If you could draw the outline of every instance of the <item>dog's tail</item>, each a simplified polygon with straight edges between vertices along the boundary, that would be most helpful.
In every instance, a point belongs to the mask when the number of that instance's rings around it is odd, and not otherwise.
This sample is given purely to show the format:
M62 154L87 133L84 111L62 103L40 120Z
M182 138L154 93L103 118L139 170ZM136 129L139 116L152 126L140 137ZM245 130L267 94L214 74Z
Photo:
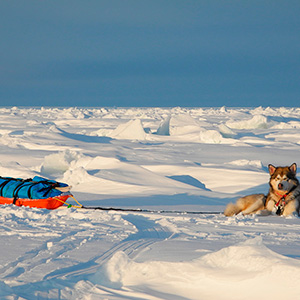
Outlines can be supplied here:
M240 207L237 205L233 203L229 203L226 207L224 211L224 215L229 217L230 216L236 215L242 211L241 207Z
M266 198L267 197L263 194L252 194L238 199L235 204L231 203L228 204L225 209L224 214L226 216L231 216L239 214L242 211L244 215L248 214L255 213L260 210L264 209Z

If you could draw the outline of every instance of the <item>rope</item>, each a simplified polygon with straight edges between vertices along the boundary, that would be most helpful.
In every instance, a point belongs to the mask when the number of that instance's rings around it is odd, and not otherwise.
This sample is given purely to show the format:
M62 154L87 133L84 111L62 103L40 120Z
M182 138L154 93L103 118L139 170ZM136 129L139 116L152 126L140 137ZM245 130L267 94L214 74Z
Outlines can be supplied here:
M81 207L84 209L89 209L107 211L112 211L129 212L133 212L152 213L158 213L179 214L197 214L201 215L206 214L216 214L214 215L222 214L222 212L214 212L210 211L206 212L194 211L186 211L166 210L157 210L137 209L127 209L117 208L109 207L111 208L99 207Z
M76 198L72 195L69 196L74 199L77 204L82 208L85 207L83 205L78 202Z
M71 207L75 208L91 210L113 211L126 212L133 212L152 213L160 213L181 214L222 214L222 212L212 212L188 211L165 210L157 210L137 209L129 209L109 207L100 207L87 206L89 207L84 206L78 202L76 198L72 195L69 196L73 199L74 199L78 206L70 204L66 202L55 197L53 198L67 205L68 208L72 208Z
M67 202L60 199L56 197L53 198L58 201L64 203L62 204L66 204L68 208L74 207L75 208L83 208L83 204L82 206L75 198L75 197L72 196L74 195L70 195L70 197L74 199L79 205L79 206L74 205L67 203Z

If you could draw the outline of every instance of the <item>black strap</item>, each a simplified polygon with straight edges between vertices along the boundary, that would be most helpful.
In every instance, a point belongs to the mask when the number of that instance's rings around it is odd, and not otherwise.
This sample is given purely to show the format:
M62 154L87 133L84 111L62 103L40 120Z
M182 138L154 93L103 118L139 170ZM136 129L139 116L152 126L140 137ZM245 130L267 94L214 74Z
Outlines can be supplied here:
M17 200L14 200L19 198L18 195L19 191L24 187L29 186L24 183L30 182L33 180L30 178L28 179L24 180L23 179L21 183L16 186L13 192L14 203Z
M13 204L15 205L18 198L19 197L14 197L13 200Z
M59 183L55 182L50 182L52 181L44 180L46 181L41 181L37 183L42 183L48 185L48 186L43 188L38 191L40 192L44 192L43 197L46 197L48 193L50 193L51 190L56 187L59 186Z
M27 195L28 193L28 198L31 199L32 199L32 193L31 193L33 186L34 186L40 183L41 182L32 182L28 190Z
M11 178L6 178L0 177L2 179L7 180L3 182L2 182L0 186L0 195L2 198L3 194L3 190L6 185L11 181L15 179Z
M23 180L25 179L12 178L8 177L8 178L0 176L0 179L6 180L0 184L0 196L3 196L3 190L6 185L11 181L15 181L19 182L14 189L12 194L13 198L13 203L15 204L17 199L19 198L18 195L20 191L23 187L27 187L29 186L27 194L29 199L32 199L32 190L33 186L34 186L41 183L46 185L46 187L41 188L38 192L44 193L42 197L46 197L48 193L49 194L52 189L60 185L59 184L59 183L48 180L36 181L34 181L30 178Z
M22 187L27 186L23 184L25 183L33 180L31 178L27 179L22 179L6 177L2 177L0 176L1 179L6 180L0 184L0 196L3 196L3 190L6 185L10 182L13 181L19 181L20 183L14 188L13 193L14 202L13 202L15 205L16 199L18 199L18 193Z

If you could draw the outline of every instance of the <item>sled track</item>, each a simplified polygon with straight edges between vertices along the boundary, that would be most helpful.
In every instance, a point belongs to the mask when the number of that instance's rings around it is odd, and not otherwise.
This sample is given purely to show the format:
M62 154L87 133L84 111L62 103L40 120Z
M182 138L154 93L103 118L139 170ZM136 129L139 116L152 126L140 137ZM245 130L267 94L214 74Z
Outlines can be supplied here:
M114 246L100 255L85 263L81 263L75 266L55 271L44 277L45 280L58 279L63 279L85 275L93 274L98 268L102 266L117 252L121 251L125 253L128 257L132 259L136 257L150 246L155 243L171 238L173 234L166 228L142 216L136 215L127 215L122 217L131 223L136 227L138 231Z
M60 237L53 240L53 242L59 245L53 248L53 253L49 256L44 256L44 252L47 251L47 241L40 246L28 252L21 256L15 261L8 264L4 266L0 269L1 274L2 274L0 278L6 280L12 278L19 278L27 273L32 271L36 267L40 265L44 264L48 261L55 259L65 252L79 246L84 239L84 237L76 239L78 241L70 240L69 236L78 233L77 229L76 231L64 234Z

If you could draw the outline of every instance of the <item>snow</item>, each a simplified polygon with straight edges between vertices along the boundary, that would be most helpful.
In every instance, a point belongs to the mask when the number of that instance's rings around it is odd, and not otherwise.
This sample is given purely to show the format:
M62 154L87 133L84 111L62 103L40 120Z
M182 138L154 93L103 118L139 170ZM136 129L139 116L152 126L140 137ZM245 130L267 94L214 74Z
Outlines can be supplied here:
M300 279L300 222L297 216L283 217L258 215L227 217L221 214L226 205L241 196L253 193L268 193L268 164L281 165L299 164L300 129L300 108L180 108L12 108L0 108L0 176L27 178L37 175L68 183L76 199L85 206L117 207L126 209L139 208L147 211L107 211L64 208L53 211L5 205L0 208L0 299L168 299L172 300L193 299L298 299L297 283Z
M255 115L250 119L238 121L233 121L231 120L226 122L226 124L229 128L236 129L249 129L264 128L268 128L269 126L268 122L267 117L266 117L262 115Z
M262 244L260 239L253 239L237 245L225 248L213 253L207 254L202 257L186 262L173 262L149 261L141 263L134 262L123 252L119 251L110 259L106 266L106 273L111 282L118 283L122 286L141 286L145 291L152 290L167 294L171 291L174 295L185 298L198 300L206 298L213 299L257 299L273 295L275 288L273 284L267 284L275 282L280 278L280 284L276 286L276 294L273 299L281 299L286 297L287 289L291 289L290 296L296 299L300 296L295 287L300 278L299 268L300 262L292 259L282 257L267 248ZM234 282L238 284L231 284Z
M161 135L184 135L189 133L198 132L201 130L200 124L193 118L188 114L186 112L185 114L181 113L183 114L170 115L162 122L158 128L157 133Z

